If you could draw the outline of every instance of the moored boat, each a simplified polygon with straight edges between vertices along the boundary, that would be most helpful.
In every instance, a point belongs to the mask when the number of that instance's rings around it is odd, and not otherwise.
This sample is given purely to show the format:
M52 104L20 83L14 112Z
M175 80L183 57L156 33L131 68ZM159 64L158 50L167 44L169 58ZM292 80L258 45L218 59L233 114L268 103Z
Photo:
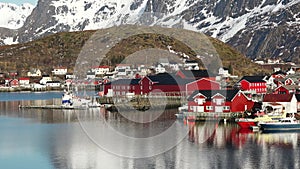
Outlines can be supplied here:
M184 117L184 112L188 112L188 105L186 104L182 105L184 106L178 107L178 113L175 114L176 118L179 119L183 119Z
M260 128L265 131L277 131L284 130L282 131L291 130L300 130L300 121L293 117L289 117L287 118L283 118L281 119L277 122L270 122L260 123Z
M240 127L244 129L248 129L253 126L256 126L258 122L257 120L250 118L240 118L236 120L236 122Z
M286 117L286 115L287 114L283 113L279 115L266 115L268 114L259 117L253 118L242 118L236 119L236 123L242 128L252 128L253 126L257 126L261 123L268 122L277 122L278 120Z

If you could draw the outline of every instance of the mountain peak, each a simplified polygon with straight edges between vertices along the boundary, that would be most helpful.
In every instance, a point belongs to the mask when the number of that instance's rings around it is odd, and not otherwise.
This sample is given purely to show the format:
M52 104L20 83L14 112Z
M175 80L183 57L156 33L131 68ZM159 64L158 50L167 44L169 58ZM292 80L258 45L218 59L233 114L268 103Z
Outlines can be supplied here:
M21 5L18 5L10 3L1 3L0 1L0 13L2 14L1 16L0 23L0 27L4 28L13 29L18 29L22 27L24 25L25 21L27 18L31 13L34 8L34 6L29 3L25 3Z

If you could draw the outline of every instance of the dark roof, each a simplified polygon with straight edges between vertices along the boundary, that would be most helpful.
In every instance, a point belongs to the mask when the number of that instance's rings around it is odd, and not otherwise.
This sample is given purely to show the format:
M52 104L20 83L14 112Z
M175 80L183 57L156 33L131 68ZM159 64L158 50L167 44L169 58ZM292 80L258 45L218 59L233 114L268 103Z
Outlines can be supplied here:
M181 79L183 78L174 75L174 74L165 73L161 73L156 75L151 76L147 76L152 82L156 82L157 84L155 85L179 85L186 84L192 81L187 79Z
M50 83L48 84L53 83L62 83L59 81L49 81L45 83Z
M178 63L174 61L171 61L168 63L173 64L178 64Z
M87 75L96 75L96 73L94 72L87 72Z
M211 100L211 98L217 94L221 94L222 96L226 97L227 102L228 101L231 101L237 94L240 90L234 89L236 90L202 90L194 91L192 95L188 98L188 101L192 101L194 100L193 97L200 93L200 94L204 95L207 99L207 100Z
M205 77L210 77L208 71L206 70L180 70L180 72L182 72L186 78L192 78L197 79ZM215 76L213 75L211 74L211 76Z
M199 63L197 61L193 60L186 60L185 63Z
M300 102L300 94L297 94L295 95L298 102Z
M281 75L279 74L283 75L286 75L287 73L282 71L282 70L278 71L275 72L271 74L273 75Z
M267 82L264 80L262 80L266 77L264 76L244 76L239 82L243 80L245 80L251 83L262 82Z
M290 102L292 100L293 94L266 94L264 97L263 102Z
M119 85L130 85L128 84L132 85L136 85L140 83L138 82L142 79L120 79L113 81L106 84Z

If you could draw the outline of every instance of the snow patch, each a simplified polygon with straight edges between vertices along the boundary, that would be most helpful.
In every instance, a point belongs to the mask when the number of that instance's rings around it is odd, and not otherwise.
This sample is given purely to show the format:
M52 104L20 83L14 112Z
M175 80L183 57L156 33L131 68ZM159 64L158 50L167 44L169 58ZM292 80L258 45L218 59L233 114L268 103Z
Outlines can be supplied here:
M2 27L10 29L18 29L22 27L27 17L30 15L34 8L34 6L28 3L23 4L19 6L14 4L8 3L0 3L0 12L1 16L0 23L0 27Z

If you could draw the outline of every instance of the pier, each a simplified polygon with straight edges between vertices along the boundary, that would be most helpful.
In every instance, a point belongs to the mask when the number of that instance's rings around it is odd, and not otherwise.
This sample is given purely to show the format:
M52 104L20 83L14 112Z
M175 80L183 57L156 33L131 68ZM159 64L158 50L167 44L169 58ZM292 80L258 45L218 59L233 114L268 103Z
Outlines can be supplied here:
M183 115L188 119L194 120L197 121L202 121L210 119L211 120L222 120L229 121L234 119L237 118L241 117L243 115L240 113L233 113L235 112L228 113L210 112L209 113L199 112L184 112Z
M59 105L19 105L19 108L22 109L60 109L75 110L83 110L89 108L87 107L71 107L73 106L68 107Z

